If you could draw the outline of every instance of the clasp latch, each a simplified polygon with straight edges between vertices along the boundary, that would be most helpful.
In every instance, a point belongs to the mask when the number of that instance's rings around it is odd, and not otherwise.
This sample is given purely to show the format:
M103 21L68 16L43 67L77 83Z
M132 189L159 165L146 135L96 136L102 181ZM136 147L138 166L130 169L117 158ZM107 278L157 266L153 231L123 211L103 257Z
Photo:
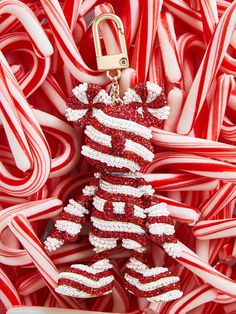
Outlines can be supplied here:
M98 16L95 20L93 24L93 35L96 55L97 65L99 71L106 71L118 69L123 69L129 67L129 63L128 58L126 45L124 33L124 28L122 22L120 18L114 14L110 13L106 13ZM100 22L108 19L113 20L116 24L117 25L120 44L121 49L121 53L114 54L110 55L102 55L101 43L100 42L98 27Z

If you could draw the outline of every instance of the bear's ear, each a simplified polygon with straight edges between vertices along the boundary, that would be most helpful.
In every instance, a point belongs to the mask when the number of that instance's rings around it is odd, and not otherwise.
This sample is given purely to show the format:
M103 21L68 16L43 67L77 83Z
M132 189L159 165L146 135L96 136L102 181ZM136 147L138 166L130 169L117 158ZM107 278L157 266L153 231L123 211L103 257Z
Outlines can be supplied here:
M154 83L148 81L144 84L138 84L132 89L129 88L126 92L124 98L124 102L127 104L135 104L135 107L137 107L139 113L143 115L146 121L148 126L160 126L163 121L167 119L170 113L170 107L166 97L160 86Z
M102 109L103 107L112 103L111 98L105 90L101 89L98 85L84 83L77 86L72 90L72 94L67 103L67 107L65 111L65 115L68 121L74 122L81 126L88 124L92 116L92 109Z

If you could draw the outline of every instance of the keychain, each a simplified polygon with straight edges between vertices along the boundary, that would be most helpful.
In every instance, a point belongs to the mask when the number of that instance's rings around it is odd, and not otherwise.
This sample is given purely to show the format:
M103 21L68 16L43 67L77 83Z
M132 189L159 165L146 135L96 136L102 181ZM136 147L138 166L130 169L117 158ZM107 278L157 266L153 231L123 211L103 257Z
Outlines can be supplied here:
M158 201L151 186L142 177L140 173L141 168L153 160L154 154L151 141L152 133L149 126L160 126L163 120L168 118L170 108L161 87L153 83L147 82L128 89L122 99L119 94L119 85L118 81L121 75L121 70L129 66L122 22L116 15L108 13L98 16L93 25L93 31L98 70L104 71L111 82L111 96L97 85L85 83L75 87L67 105L66 114L67 119L85 128L86 142L82 148L82 152L89 164L96 169L92 182L82 190L82 194L75 200L71 199L56 221L54 230L45 242L46 250L54 251L64 244L77 241L83 222L89 217L92 225L92 229L89 235L89 240L94 249L94 255L89 263L72 265L66 270L60 274L56 292L74 297L83 298L98 297L112 292L114 279L110 257L111 250L120 245L131 253L124 276L124 285L129 292L152 302L164 302L174 300L182 296L179 284L179 277L175 276L165 267L150 267L147 256L152 242L162 246L169 256L176 257L181 256L181 250L177 243L173 221L170 217L166 203ZM121 49L121 53L103 56L98 34L98 27L100 22L109 19L117 24Z

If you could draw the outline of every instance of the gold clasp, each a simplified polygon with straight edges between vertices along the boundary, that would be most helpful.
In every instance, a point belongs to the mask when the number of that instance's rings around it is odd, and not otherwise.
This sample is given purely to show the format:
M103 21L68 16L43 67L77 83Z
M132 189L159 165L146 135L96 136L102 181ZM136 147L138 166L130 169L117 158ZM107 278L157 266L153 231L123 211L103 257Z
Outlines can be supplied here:
M117 69L123 69L129 67L129 64L127 52L125 39L124 32L124 28L122 22L120 18L114 14L110 13L106 13L98 16L95 20L93 24L93 34L96 56L97 64L99 72L100 71L107 71ZM101 43L100 42L98 27L100 22L108 19L114 21L117 25L120 44L121 49L121 53L114 54L110 55L102 55Z

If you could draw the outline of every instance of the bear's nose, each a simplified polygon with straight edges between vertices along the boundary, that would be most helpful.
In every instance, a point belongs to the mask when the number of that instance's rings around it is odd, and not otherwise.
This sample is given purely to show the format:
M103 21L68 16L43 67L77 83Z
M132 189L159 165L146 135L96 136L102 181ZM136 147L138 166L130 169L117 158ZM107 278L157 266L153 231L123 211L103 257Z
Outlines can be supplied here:
M114 154L121 155L123 153L125 146L125 142L126 140L124 134L121 132L116 132L112 137L111 142L112 150Z

